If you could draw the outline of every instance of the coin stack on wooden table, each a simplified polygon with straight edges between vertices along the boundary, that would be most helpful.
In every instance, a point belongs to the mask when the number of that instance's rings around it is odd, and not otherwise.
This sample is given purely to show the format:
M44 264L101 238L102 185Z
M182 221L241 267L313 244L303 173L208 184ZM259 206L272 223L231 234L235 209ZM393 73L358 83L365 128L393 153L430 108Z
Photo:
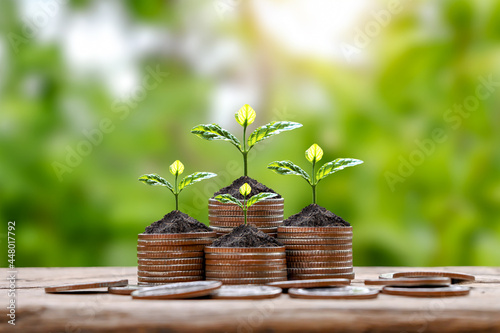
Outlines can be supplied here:
M277 228L284 220L284 198L273 199L271 198L257 203L251 206L248 210L247 214L248 220L248 224L253 225L262 231L273 237L277 237ZM209 215L210 227L217 232L217 236L221 236L230 233L236 227L244 223L244 214L241 208L233 204L221 203L214 199L209 199Z
M287 280L287 271L285 250L285 246L277 247L245 248L214 247L208 246L205 247L206 279L220 281L227 285L244 284L265 284L270 282L283 281Z
M160 234L139 234L137 250L138 252L138 285L151 285L178 282L196 281L204 279L204 247L214 241L217 233L211 230L210 232L204 232Z
M352 259L352 227L302 227L280 226L278 229L278 240L284 244L286 248L286 256L289 280L318 279L343 278L348 279L354 279L353 263Z

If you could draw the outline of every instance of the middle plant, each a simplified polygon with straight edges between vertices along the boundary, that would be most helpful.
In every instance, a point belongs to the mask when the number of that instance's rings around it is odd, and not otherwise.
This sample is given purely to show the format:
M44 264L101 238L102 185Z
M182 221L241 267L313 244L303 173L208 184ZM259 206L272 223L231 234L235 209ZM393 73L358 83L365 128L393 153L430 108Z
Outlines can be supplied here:
M236 211L230 208L230 204L218 202L215 198L219 195L228 194L232 195L241 202L260 193L277 193L271 189L248 176L248 154L255 145L264 140L283 132L302 127L301 123L286 121L272 122L257 128L247 137L247 128L256 120L256 112L249 105L245 105L235 113L235 119L242 127L242 141L218 124L202 124L194 127L191 132L201 138L209 141L218 140L230 142L240 152L243 159L243 165L244 175L236 180L230 185L217 191L209 201L209 219L211 227L220 235L228 234L231 230L244 222L244 214L240 211ZM276 236L277 226L283 222L283 198L278 194L273 198L269 198L252 207L248 211L248 223L271 235ZM252 190L247 199L239 192L239 188L246 183L250 184Z

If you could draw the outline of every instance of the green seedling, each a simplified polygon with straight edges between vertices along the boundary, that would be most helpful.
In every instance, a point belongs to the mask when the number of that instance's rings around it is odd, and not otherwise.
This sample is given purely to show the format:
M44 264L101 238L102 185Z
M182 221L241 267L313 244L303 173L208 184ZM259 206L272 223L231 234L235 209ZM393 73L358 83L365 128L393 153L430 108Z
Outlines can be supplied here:
M260 193L253 196L247 200L247 196L251 193L252 188L247 182L240 187L239 192L243 195L244 199L242 202L231 195L227 194L218 195L214 198L218 201L222 203L226 203L235 204L239 206L243 211L244 215L244 224L247 225L247 212L250 207L255 204L266 199L276 197L277 195L276 193L272 193L266 192Z
M157 174L146 174L140 177L138 180L146 184L154 186L163 186L168 188L175 196L175 200L176 210L179 210L179 195L182 190L187 187L203 180L211 178L217 176L217 174L208 172L196 172L187 176L178 182L179 175L181 175L184 171L184 165L177 159L169 168L170 172L175 178L174 182L174 186L169 182Z
M302 124L288 121L272 122L258 128L250 134L248 141L246 138L247 127L254 122L256 115L255 111L246 103L235 115L236 120L243 128L243 146L241 143L234 135L217 124L204 124L196 126L190 131L199 137L210 141L215 140L221 140L230 142L233 145L239 150L243 157L244 171L244 176L248 176L247 158L249 151L259 142L285 131L289 131L303 126Z
M312 163L312 174L310 176L301 168L290 161L276 161L269 164L268 168L281 175L297 175L303 178L311 185L313 194L313 203L316 204L316 188L319 182L330 175L346 168L365 163L362 161L357 159L347 158L339 158L325 164L316 172L315 168L317 162L321 160L323 156L323 151L319 145L313 144L310 148L306 150L305 155L307 160Z

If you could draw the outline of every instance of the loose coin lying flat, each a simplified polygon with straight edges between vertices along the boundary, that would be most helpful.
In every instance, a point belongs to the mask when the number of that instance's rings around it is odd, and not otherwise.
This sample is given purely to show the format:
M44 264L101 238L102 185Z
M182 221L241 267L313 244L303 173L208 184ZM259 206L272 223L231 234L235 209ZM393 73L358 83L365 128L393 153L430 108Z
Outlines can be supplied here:
M301 288L292 288L288 290L288 294L293 298L321 299L364 299L377 298L379 291L377 290L361 287L346 286L344 287L311 288L307 289Z
M112 294L123 295L130 295L133 291L137 290L142 287L138 285L126 285L128 286L116 287L108 287L108 292Z
M364 281L365 285L378 285L399 287L402 286L449 286L451 283L451 279L446 277L425 277L423 278L403 278L381 279L368 279Z
M210 294L215 290L221 287L222 283L219 281L198 281L194 282L172 283L166 285L142 288L131 293L133 299L182 299L206 296Z
M382 293L386 294L402 296L419 297L440 297L461 296L468 295L470 291L470 287L460 286L437 287L433 288L414 288L392 287L386 286L382 288Z
M462 273L455 272L433 271L411 271L409 272L403 272L389 273L381 274L378 278L385 279L389 278L412 277L447 277L452 279L452 283L460 282L465 281L473 281L476 279L473 275Z
M274 282L268 283L268 285L282 288L282 289L297 288L311 288L318 287L339 286L343 286L350 285L351 281L348 279L312 279L308 280L298 280L284 281Z
M113 287L124 286L128 285L128 280L119 280L117 281L108 281L91 283L77 284L70 284L55 286L46 287L45 290L46 293L54 293L79 290L92 289L108 287Z
M220 299L263 299L279 297L282 292L282 288L271 286L242 285L223 285L221 288L216 290L211 296L211 298Z

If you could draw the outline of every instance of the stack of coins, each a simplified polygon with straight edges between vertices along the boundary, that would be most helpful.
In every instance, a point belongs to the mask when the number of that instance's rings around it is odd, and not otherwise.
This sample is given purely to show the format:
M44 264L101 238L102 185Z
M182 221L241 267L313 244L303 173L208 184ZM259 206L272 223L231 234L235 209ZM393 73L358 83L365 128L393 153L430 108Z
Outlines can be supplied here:
M256 285L279 281L285 281L287 278L287 272L285 247L240 248L216 247L208 246L205 248L206 280L217 280L222 282L227 285L244 284L252 284Z
M352 255L352 227L298 227L280 226L278 229L278 237L279 241L285 244L289 280L320 279L341 278L350 279L354 279Z
M181 233L175 234L139 234L137 250L138 252L138 285L152 285L179 282L196 281L204 279L204 247L215 240L216 234L213 230L209 232Z
M257 203L251 206L247 213L247 220L248 224L253 225L262 231L273 237L277 237L277 227L283 222L284 202L284 198L275 199L271 198ZM241 208L233 204L221 203L214 199L209 199L209 216L210 226L217 232L217 236L221 236L230 233L232 229L244 223L244 214Z

